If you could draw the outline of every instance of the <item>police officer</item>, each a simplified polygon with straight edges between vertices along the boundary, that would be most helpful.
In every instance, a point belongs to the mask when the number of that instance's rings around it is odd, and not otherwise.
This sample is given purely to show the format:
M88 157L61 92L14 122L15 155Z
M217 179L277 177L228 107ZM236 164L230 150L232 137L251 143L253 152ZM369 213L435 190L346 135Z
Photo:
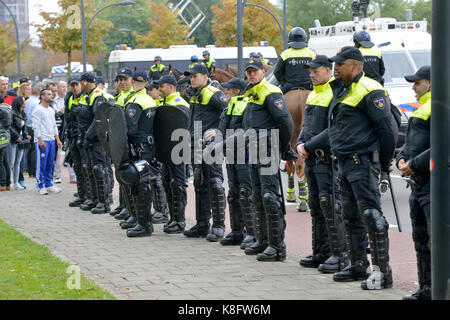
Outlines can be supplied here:
M296 27L291 30L288 35L289 44L289 48L281 53L278 59L274 72L275 77L282 85L282 90L284 94L291 90L295 89L308 90L312 90L312 84L309 75L309 69L305 69L304 66L316 57L316 53L307 47L307 36L305 30L299 27Z
M256 241L255 218L254 208L251 196L252 195L250 171L248 163L239 163L236 152L231 162L226 165L227 171L229 190L227 199L229 207L231 232L219 242L223 245L240 245L241 249L245 249ZM229 100L228 107L226 113L220 122L219 129L225 138L227 130L237 130L242 129L242 120L247 104L247 99L243 97L247 83L238 78L234 78L228 82L221 84ZM216 134L216 130L210 130L205 133L205 140L211 140ZM231 141L227 141L226 144L235 144L235 138ZM237 150L235 145L233 150ZM244 223L246 228L244 233Z
M266 140L273 134L272 129L279 129L279 150L267 142L267 152L272 161L266 162L258 156L257 164L250 164L252 187L252 196L255 209L257 241L245 249L245 255L257 255L257 261L283 261L286 257L286 250L284 239L285 222L282 208L284 204L280 193L279 174L279 153L281 152L283 159L288 160L287 155L292 152L289 143L293 130L293 122L284 100L280 89L268 83L264 76L265 72L263 64L257 60L250 60L245 67L245 72L250 85L244 96L249 101L243 116L243 126L245 130L250 129L257 130L258 139L264 138L263 132L259 132L262 128L267 130ZM250 138L249 148L254 144ZM257 147L262 148L260 140Z
M407 131L405 144L397 157L397 166L401 171L403 176L409 176L410 179L411 193L409 200L410 210L410 214L412 225L412 235L416 252L418 269L419 289L411 295L403 297L404 300L431 300L431 261L430 242L431 238L430 217L430 171L429 167L430 149L431 94L430 66L423 66L413 75L406 76L405 79L409 82L414 82L413 89L416 94L416 99L422 104L410 117Z
M371 40L369 33L365 31L359 31L354 34L353 39L356 48L360 50L363 56L364 60L364 67L363 69L366 76L377 81L384 86L384 81L383 77L385 72L385 68L384 63L381 52L378 49L374 48L374 44Z
M67 139L68 143L69 156L70 160L73 164L72 166L76 176L77 186L77 198L69 203L69 207L78 207L87 200L88 177L85 174L82 169L81 157L79 149L76 143L79 135L77 116L80 110L79 101L82 93L80 84L77 78L72 77L69 81L69 91L65 97L64 126L65 138Z
M190 61L191 59L191 63L188 68L189 70L193 68L195 65L199 63L199 59L197 55L192 55Z
M345 240L342 220L339 212L335 211L333 195L333 177L331 153L328 141L323 145L318 145L315 141L316 136L328 128L328 107L333 97L333 89L330 84L332 64L325 55L319 55L304 67L310 68L310 76L314 87L313 91L308 97L305 110L305 121L297 141L297 150L305 159L306 166L305 171L308 183L309 195L309 204L312 221L312 241L313 253L299 261L303 267L318 268L321 272L331 273L341 271L346 264L344 255L345 247Z
M127 134L130 153L129 157L131 161L146 160L148 164L156 162L153 137L153 124L156 104L153 99L146 94L146 87L148 80L146 72L138 70L132 74L134 92L129 95L125 107L125 115L127 126ZM149 187L148 181L140 181L134 186L125 185L126 193L126 201L131 217L136 216L137 222L135 226L127 229L127 237L136 237L151 236L153 231L152 218L150 208L152 198L152 194ZM123 174L119 169L119 175Z
M261 52L258 52L256 58L260 60L264 65L271 65L270 61L269 60L264 58Z
M208 50L204 50L202 54L204 59L202 63L206 66L208 70L208 74L214 74L216 66L216 61L210 57L210 54Z
M151 66L149 74L149 81L152 80L159 80L164 73L165 71L166 66L162 64L162 58L159 56L155 56L154 61L155 64Z
M194 184L196 200L196 217L197 223L191 229L184 231L184 235L188 237L207 237L207 241L218 241L223 237L225 228L224 220L225 210L225 192L223 186L223 176L221 164L206 164L202 159L198 162L194 159L193 163L194 171ZM190 131L192 139L192 144L191 148L196 151L203 143L203 134L209 129L214 128L218 128L220 117L227 104L227 98L220 90L210 85L207 67L201 64L196 64L192 68L185 72L185 76L189 76L192 88L195 89L195 95L191 97L190 102L191 111L190 126ZM213 223L211 231L209 230L210 208L212 211ZM192 155L195 157L195 151Z
M364 76L363 69L363 56L357 48L347 46L339 50L337 55L329 60L335 62L335 78L343 82L343 87L335 96L329 107L329 127L328 134L332 151L338 161L344 224L347 241L347 247L350 263L343 271L335 273L333 277L334 281L345 281L362 280L361 287L366 290L387 288L392 287L392 273L389 264L389 241L387 232L389 225L381 210L380 193L378 186L378 179L381 171L388 172L395 148L398 133L398 129L390 109L389 101L385 90L378 82ZM367 258L367 233L370 241L373 270L367 278L367 269L369 265Z
M89 159L88 169L91 180L94 183L98 201L97 205L90 211L95 214L110 212L110 187L112 183L108 173L108 166L111 167L111 161L106 154L98 140L95 127L94 115L99 105L107 102L113 104L113 97L107 93L97 88L95 81L96 81L94 73L90 72L86 72L81 75L80 80L81 88L85 93L84 97L80 100L81 107L78 118L79 122L79 129L83 139L83 146L87 151Z
M156 81L153 81L146 86L147 92L147 94L154 100L157 105L161 105L161 103L163 99L161 92L160 93L157 83L156 85Z
M105 80L103 76L97 76L96 78L96 82L97 86L100 90L105 90Z
M170 219L168 223L164 225L163 231L168 234L179 233L183 232L185 228L185 209L187 200L185 168L185 164L175 164L171 162L169 163L164 163L162 172L163 178L164 188L166 191L170 214ZM160 105L176 107L184 111L188 115L190 114L189 105L180 95L176 90L177 81L172 75L166 75L156 82L163 97Z

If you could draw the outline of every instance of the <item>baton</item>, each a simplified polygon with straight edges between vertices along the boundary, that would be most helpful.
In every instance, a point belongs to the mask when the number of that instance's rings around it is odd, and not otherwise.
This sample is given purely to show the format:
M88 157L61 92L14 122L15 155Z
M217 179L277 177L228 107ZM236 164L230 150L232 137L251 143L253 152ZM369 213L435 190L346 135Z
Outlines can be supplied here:
M282 201L281 206L283 213L284 216L286 216L286 210L284 196L282 182L281 177L280 170L278 170L278 176L280 187L281 197Z
M390 175L389 173L387 174L389 183L389 187L391 194L391 198L392 198L395 215L397 222L399 232L402 232L402 230L399 217L397 208L396 199L394 194L393 185L391 181Z

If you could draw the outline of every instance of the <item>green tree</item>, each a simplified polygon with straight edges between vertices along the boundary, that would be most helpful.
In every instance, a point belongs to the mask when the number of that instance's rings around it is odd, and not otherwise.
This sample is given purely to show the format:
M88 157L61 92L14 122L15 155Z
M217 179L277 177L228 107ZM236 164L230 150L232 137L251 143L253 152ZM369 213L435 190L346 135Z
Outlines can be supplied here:
M68 72L67 77L69 77L71 68L72 54L74 50L81 50L82 46L81 35L81 18L78 0L59 0L58 4L61 9L58 13L41 11L41 15L45 22L41 24L36 24L35 26L39 34L44 50L49 49L56 53L63 52L67 54ZM100 18L96 17L91 24L86 40L86 52L98 52L103 46L101 39L112 24L106 21L102 21ZM93 0L87 0L85 3L85 23L86 27L89 20L93 15L95 11L93 4Z
M408 4L407 7L408 9L412 9L413 13L413 20L421 20L426 19L428 22L428 32L432 33L431 32L432 12L432 1L430 0L418 0Z
M6 67L9 63L17 60L17 48L15 38L15 34L13 31L14 29L11 22L7 26L0 24L0 53L1 51L0 58L0 72L3 73L6 71Z

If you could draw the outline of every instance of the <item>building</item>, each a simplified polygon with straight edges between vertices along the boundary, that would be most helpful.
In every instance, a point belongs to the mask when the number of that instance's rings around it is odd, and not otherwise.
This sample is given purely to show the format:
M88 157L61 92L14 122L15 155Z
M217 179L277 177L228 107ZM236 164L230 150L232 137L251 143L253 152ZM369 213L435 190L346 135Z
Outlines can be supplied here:
M29 35L29 7L28 0L2 0L2 2L6 4L9 8L15 19L17 23L19 34L19 40L21 44ZM5 6L0 3L0 24L5 25L12 20L11 14L5 7Z

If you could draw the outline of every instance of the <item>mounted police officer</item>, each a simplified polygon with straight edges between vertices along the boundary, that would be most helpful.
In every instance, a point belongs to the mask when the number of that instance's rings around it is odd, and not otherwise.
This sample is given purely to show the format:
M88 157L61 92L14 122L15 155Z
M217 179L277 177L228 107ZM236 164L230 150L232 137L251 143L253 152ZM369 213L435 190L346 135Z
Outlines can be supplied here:
M149 74L149 81L154 80L152 81L159 80L164 73L165 71L166 66L162 64L162 58L159 56L155 56L154 61L155 64L151 66Z
M191 63L188 68L189 70L193 68L196 64L199 64L199 59L197 55L192 55L190 59Z
M241 249L244 249L256 242L255 216L254 207L252 200L252 193L250 171L247 158L244 163L239 163L236 151L231 162L226 164L229 189L227 200L229 207L231 232L219 242L223 245L240 245ZM230 129L234 131L242 129L242 123L243 117L247 104L247 99L243 97L247 83L238 78L234 78L228 82L221 84L229 100L228 107L226 113L220 122L219 129L224 137L226 136L226 131ZM205 140L211 140L216 134L215 130L206 131ZM226 147L230 148L229 144L234 144L237 139L233 139L226 142ZM238 150L239 146L232 146L234 150Z
M304 68L304 66L316 57L316 53L307 47L307 35L303 28L297 27L291 30L288 35L289 44L289 48L281 53L275 66L274 75L279 82L280 82L283 93L287 93L288 91L296 89L307 90L312 90L312 84L309 75L309 70Z
M328 128L328 109L333 97L333 89L330 83L333 79L331 75L332 64L325 55L319 55L304 67L310 68L310 76L314 87L313 91L308 97L305 110L305 121L297 141L297 150L305 159L305 172L308 182L309 196L309 204L312 221L312 241L313 253L300 261L300 266L316 268L325 273L332 273L340 271L345 267L345 239L342 219L339 212L335 212L335 205L333 189L333 176L331 152L328 141L323 145L315 144L315 137Z
M208 70L208 74L214 74L216 66L216 61L210 57L210 53L208 50L204 50L202 54L204 59L202 63L206 66Z
M191 229L184 231L184 235L188 237L207 237L207 241L218 241L223 237L225 229L224 218L225 220L225 192L223 186L223 176L221 164L206 164L202 158L200 164L193 160L194 174L194 184L196 200L196 217L197 223ZM203 145L203 134L209 129L214 128L218 128L220 117L227 104L227 98L220 90L210 85L208 77L208 70L203 64L197 64L184 73L190 77L191 86L195 91L195 95L191 97L190 102L191 111L190 126L190 131L192 139L191 149L196 150ZM210 209L212 210L213 223L211 231L209 222L210 216Z
M95 82L96 81L94 73L90 72L86 72L81 75L80 80L81 87L85 94L80 101L81 108L78 117L79 130L81 135L83 146L87 151L89 159L89 164L85 163L88 167L91 183L94 183L98 202L91 210L92 213L105 213L110 211L110 200L109 193L112 182L108 176L108 166L111 166L111 161L99 143L95 129L94 115L99 105L106 102L113 104L113 97L107 93L97 88ZM80 207L85 211L87 207Z
M258 59L265 65L271 65L270 61L269 60L264 58L261 52L258 52L257 55L257 59Z
M65 98L64 125L65 138L66 138L68 142L69 158L76 176L77 186L77 198L69 203L69 207L78 207L84 203L87 199L87 195L88 193L87 188L89 188L88 182L88 178L82 168L80 149L76 142L80 134L78 126L77 116L80 110L79 102L82 95L81 86L77 78L72 77L69 81L69 89L70 89Z
M356 48L348 46L341 49L330 61L335 62L335 78L343 82L343 87L334 97L329 107L329 126L328 135L332 151L338 161L344 223L347 241L347 249L350 260L350 264L342 271L334 274L333 279L339 282L345 281L362 280L361 287L367 290L374 290L392 287L392 272L390 267L388 254L389 248L388 229L389 225L381 210L380 193L378 186L378 181L381 171L388 172L395 148L398 132L397 124L390 110L390 104L385 89L376 81L364 76L363 69L363 57L360 51ZM367 258L367 233L369 237L373 270L367 278L367 269L369 265Z
M170 219L167 224L164 225L163 231L168 234L179 233L183 232L185 228L185 209L187 201L185 166L184 164L175 164L172 162L164 163L162 172L164 187L169 205ZM174 77L170 75L166 75L156 82L163 97L160 105L176 107L184 112L188 115L190 114L190 106L180 95L176 90L177 83Z
M153 99L146 94L146 86L148 82L147 74L144 71L138 70L133 73L133 87L134 91L128 96L125 106L125 116L127 127L127 133L129 149L129 158L131 162L124 165L119 169L119 176L125 190L126 196L125 200L131 217L135 216L137 221L135 226L127 229L127 237L136 237L151 236L153 231L152 218L150 208L152 198L152 194L149 187L148 178L151 174L150 163L156 162L153 135L153 124L156 105ZM143 168L145 175L135 179L136 168ZM133 177L133 182L126 181L128 176ZM130 218L126 221L131 224Z
M417 100L422 104L410 117L407 131L405 144L397 157L397 166L401 171L403 176L409 177L409 184L411 187L411 194L409 200L410 210L410 214L412 225L412 235L417 257L419 288L416 292L409 296L402 297L405 300L431 300L431 258L430 245L431 235L430 196L430 171L429 167L430 151L431 95L430 66L423 66L413 75L406 76L405 79L409 82L414 82L413 90L415 91Z
M266 143L267 153L271 160L267 162L259 154L256 163L250 165L252 188L252 197L255 208L257 241L245 249L245 255L257 255L257 261L283 261L286 257L286 249L284 241L285 220L283 214L284 205L280 191L279 168L279 155L281 150L282 158L287 160L289 155L293 153L289 145L293 130L293 122L284 100L280 89L268 83L264 76L265 72L263 64L258 60L250 59L245 68L246 75L250 85L244 96L248 102L243 118L243 126L245 130L252 129L257 130L258 142L257 147L262 149L264 144L274 134L273 129L279 130L279 149L270 143ZM254 147L254 142L249 139L249 148ZM265 129L267 134L263 133Z
M385 72L385 68L384 63L381 52L378 49L374 48L374 44L371 40L369 33L365 31L359 31L354 34L353 39L356 48L360 50L363 56L364 60L364 67L363 69L366 76L377 81L384 86L384 81L383 77Z

